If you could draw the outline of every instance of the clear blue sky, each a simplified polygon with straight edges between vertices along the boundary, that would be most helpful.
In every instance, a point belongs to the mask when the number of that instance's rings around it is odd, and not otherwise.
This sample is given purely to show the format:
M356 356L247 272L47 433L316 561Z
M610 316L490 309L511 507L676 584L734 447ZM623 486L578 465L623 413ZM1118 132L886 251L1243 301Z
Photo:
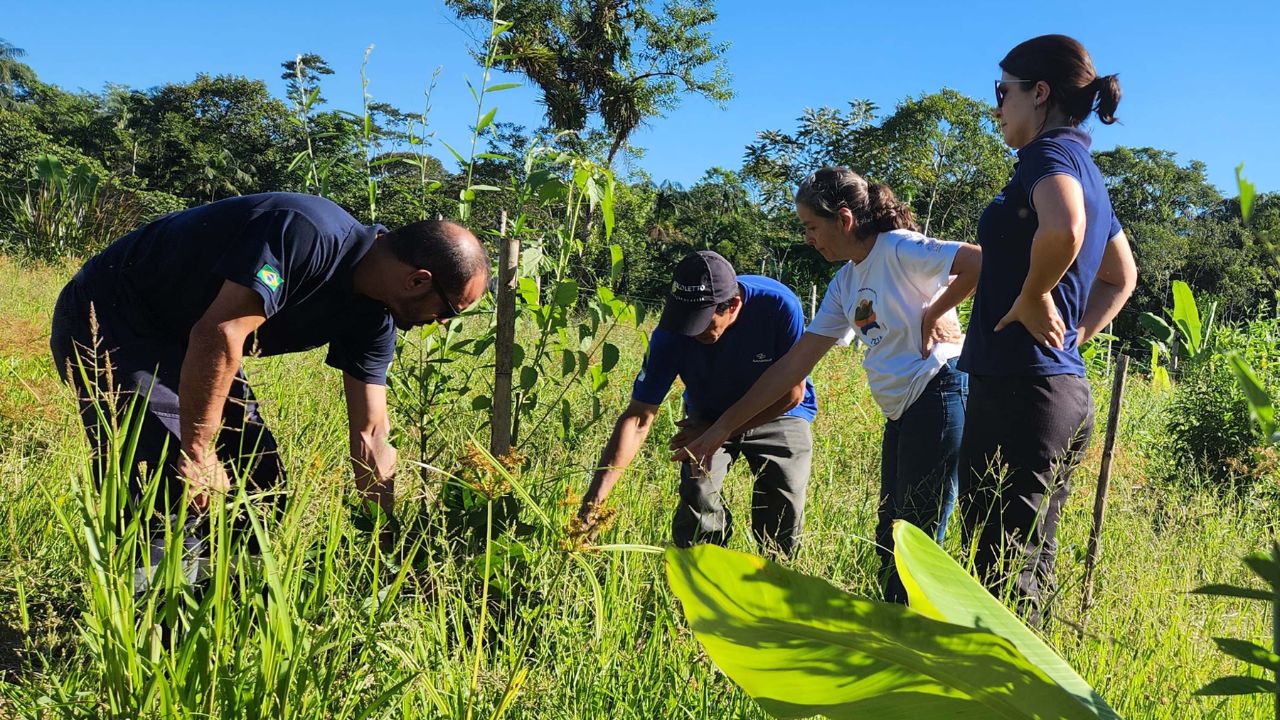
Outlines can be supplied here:
M1003 54L1020 40L1052 31L1074 35L1088 46L1101 73L1119 73L1125 94L1118 113L1124 125L1095 127L1095 147L1150 146L1174 151L1182 164L1194 158L1207 163L1209 179L1227 195L1235 194L1234 167L1241 162L1260 191L1280 191L1280 52L1280 3L1250 0L1214 7L1202 2L894 2L766 2L759 0L721 0L715 36L731 43L727 58L737 96L723 110L704 100L689 97L679 109L633 136L647 151L638 164L656 179L692 184L711 166L739 168L745 146L763 129L791 129L803 109L867 97L887 111L901 98L947 87L987 100ZM376 44L368 67L373 97L411 111L420 109L433 69L443 65L430 119L439 137L453 144L466 141L476 113L463 78L477 79L479 70L464 51L469 39L440 1L356 3L315 0L309 3L229 0L219 2L56 0L8 3L0 36L28 52L27 61L43 79L69 89L100 90L107 81L139 88L192 79L198 72L238 74L265 80L277 95L283 94L279 63L301 52L318 52L336 69L323 90L333 107L355 110L360 106L359 66L366 46ZM524 88L497 95L498 119L539 126L541 113L534 91Z

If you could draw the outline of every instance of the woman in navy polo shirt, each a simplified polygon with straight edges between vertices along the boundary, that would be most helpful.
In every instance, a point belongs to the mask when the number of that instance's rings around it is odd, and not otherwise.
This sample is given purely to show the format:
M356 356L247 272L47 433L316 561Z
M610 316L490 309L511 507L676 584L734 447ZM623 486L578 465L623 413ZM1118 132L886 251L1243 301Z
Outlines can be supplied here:
M976 569L998 595L1011 575L1020 610L1032 625L1040 624L1053 593L1056 533L1072 470L1088 445L1093 425L1093 401L1079 347L1114 318L1136 284L1136 270L1128 242L1116 218L1102 177L1089 152L1090 136L1078 126L1094 111L1103 124L1113 124L1121 92L1116 75L1098 76L1084 46L1063 35L1046 35L1018 44L1000 63L1002 78L995 83L997 115L1006 144L1019 151L1013 177L982 214L977 229L983 265L959 367L971 376L962 449L961 502L967 544L976 540Z

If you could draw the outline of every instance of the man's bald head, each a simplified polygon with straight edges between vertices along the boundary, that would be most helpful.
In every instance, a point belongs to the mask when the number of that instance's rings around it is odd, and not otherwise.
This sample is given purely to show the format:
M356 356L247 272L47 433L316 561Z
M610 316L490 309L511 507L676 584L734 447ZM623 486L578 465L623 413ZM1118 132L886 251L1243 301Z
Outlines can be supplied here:
M398 260L415 268L428 270L446 292L452 294L460 293L478 275L482 275L487 286L490 270L490 259L484 247L468 229L456 223L440 220L428 220L409 224L383 236L393 254Z

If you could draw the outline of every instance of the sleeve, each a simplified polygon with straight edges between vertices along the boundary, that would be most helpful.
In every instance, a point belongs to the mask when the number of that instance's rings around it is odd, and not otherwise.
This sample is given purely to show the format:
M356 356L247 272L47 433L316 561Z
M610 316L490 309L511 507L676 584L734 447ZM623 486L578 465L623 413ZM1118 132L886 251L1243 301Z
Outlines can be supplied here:
M921 293L932 298L939 289L949 284L950 273L956 255L962 243L951 241L942 241L921 235L917 235L897 243L896 257L904 273Z
M1111 216L1110 227L1108 232L1107 239L1110 240L1122 232L1123 229L1121 224L1113 210Z
M395 354L397 334L393 319L389 313L383 311L379 313L370 313L361 318L361 322L352 324L329 343L326 364L343 371L359 381L376 385L386 385L388 371Z
M656 328L650 338L649 348L640 370L633 384L632 399L646 404L657 405L662 403L675 380L677 373L675 361L675 348L671 337L665 332Z
M798 341L805 331L805 323L803 307L797 295L792 292L785 292L780 299L779 314L777 320L777 330L775 336L775 357L780 358L788 352Z
M1034 211L1034 188L1045 178L1055 175L1068 175L1083 185L1081 171L1076 160L1063 143L1050 139L1033 142L1019 158L1018 177L1030 205Z
M807 329L808 332L826 337L836 338L839 344L848 345L855 339L856 335L845 311L844 285L843 281L844 269L842 268L830 282L822 301Z
M270 318L284 306L291 292L315 274L312 258L321 240L320 231L306 218L291 210L272 210L261 214L250 220L236 237L229 239L226 249L212 270L219 276L253 290L263 298L265 316Z

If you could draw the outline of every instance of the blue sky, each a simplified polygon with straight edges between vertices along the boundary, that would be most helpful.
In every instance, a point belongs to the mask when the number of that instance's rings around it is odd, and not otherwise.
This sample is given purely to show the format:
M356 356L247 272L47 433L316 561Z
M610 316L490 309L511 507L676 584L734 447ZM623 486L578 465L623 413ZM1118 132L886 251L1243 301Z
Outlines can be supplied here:
M1095 127L1095 147L1150 146L1174 151L1182 164L1194 158L1207 163L1209 179L1227 195L1235 194L1234 169L1239 162L1260 191L1280 191L1280 53L1280 3L1246 0L1217 10L1202 2L921 2L763 2L756 0L721 0L715 38L732 43L726 55L737 96L723 109L696 97L635 135L633 141L647 150L638 164L656 179L692 184L711 166L739 168L745 146L763 129L791 129L804 107L843 106L850 99L867 97L887 112L902 98L948 87L987 100L1003 54L1020 40L1050 31L1071 34L1086 43L1101 73L1119 73L1125 94L1118 112L1123 124ZM0 36L28 52L26 60L44 80L72 89L100 90L107 81L140 88L193 79L198 72L237 74L266 80L276 94L283 95L280 63L300 52L318 52L336 71L323 90L333 107L360 108L359 68L366 46L375 44L368 68L373 99L419 111L434 68L443 66L430 118L438 137L455 145L466 140L476 113L463 78L478 79L479 70L466 53L468 38L439 0L358 4L316 0L309 3L121 0L115 3L58 0L9 4ZM534 91L524 88L497 95L498 119L539 126L542 113Z

